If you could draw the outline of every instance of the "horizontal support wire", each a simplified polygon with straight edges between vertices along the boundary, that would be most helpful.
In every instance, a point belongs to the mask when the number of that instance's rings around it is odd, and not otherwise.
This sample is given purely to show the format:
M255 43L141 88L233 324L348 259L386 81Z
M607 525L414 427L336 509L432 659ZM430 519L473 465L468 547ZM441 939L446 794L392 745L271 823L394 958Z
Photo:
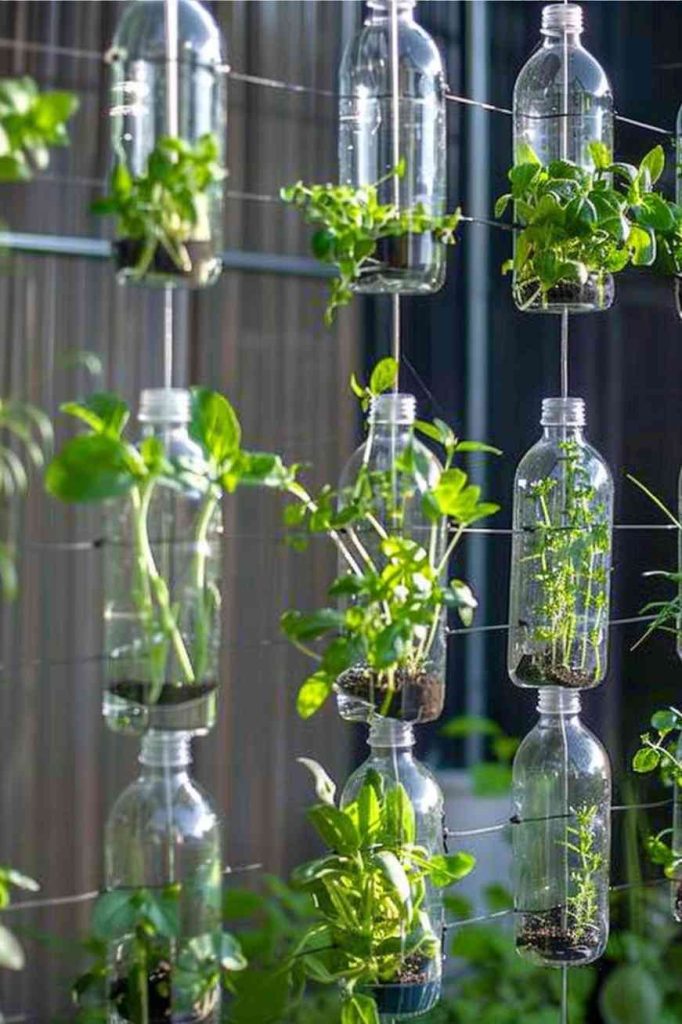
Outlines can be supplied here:
M468 838L498 833L506 830L507 828L525 824L538 824L551 821L571 819L575 816L571 813L565 814L558 814L525 818L514 817L483 827L468 829L454 829L446 828L443 833L447 839L456 838ZM612 814L625 812L669 808L673 806L673 798L662 800L632 804L614 805L610 808Z

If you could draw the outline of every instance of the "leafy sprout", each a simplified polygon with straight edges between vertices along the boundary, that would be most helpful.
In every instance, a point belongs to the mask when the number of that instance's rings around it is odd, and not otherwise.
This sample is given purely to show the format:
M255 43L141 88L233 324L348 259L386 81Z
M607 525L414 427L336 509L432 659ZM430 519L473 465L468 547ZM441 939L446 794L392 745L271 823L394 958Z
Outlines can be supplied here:
M115 216L118 237L140 242L141 246L135 269L135 276L142 279L149 268L159 247L165 251L179 271L190 273L193 265L186 245L191 241L209 239L208 198L211 188L225 177L225 172L219 163L219 144L215 135L210 133L200 137L194 146L182 138L162 136L148 156L145 172L137 177L132 174L123 157L119 158L112 172L109 195L93 203L92 210L95 214Z
M567 898L567 908L575 939L579 941L588 933L598 915L598 886L596 877L604 866L604 857L602 852L595 849L597 805L578 807L575 812L575 825L568 825L566 829L567 837L562 845L577 858L576 866L572 868L570 876L576 890Z
M379 199L379 188L391 179L404 177L406 167L404 159L389 174L375 183L357 189L350 186L329 184L307 185L302 182L281 189L281 198L301 211L308 223L319 225L311 240L312 253L322 262L336 267L339 275L331 280L329 299L324 318L328 327L332 324L338 308L349 304L352 300L355 287L366 274L374 272L382 266L377 253L377 245L380 240L414 234L431 233L436 240L448 245L454 245L461 214L459 210L443 216L432 216L421 203L409 209L400 209L393 203L382 203Z
M656 231L669 224L668 203L650 190L663 171L664 159L662 148L657 146L645 156L639 166L614 161L604 143L593 142L588 145L594 167L587 169L569 160L555 160L544 166L530 145L523 147L508 175L512 190L496 200L495 215L501 218L510 202L514 205L515 218L519 225L514 257L503 265L503 272L514 271L516 290L521 308L528 308L539 299L544 306L552 289L563 283L583 284L594 274L599 289L603 291L606 275L622 271L627 265L650 266L656 259Z
M33 79L26 76L13 79L8 78L0 79L0 182L11 182L31 180L35 171L45 170L49 163L49 148L69 145L66 123L78 109L79 102L75 94L65 91L47 91L41 92Z
M470 483L466 471L453 463L460 453L478 451L498 453L498 449L483 443L460 440L446 423L417 421L415 430L443 447L443 467L436 482L422 492L424 454L413 438L387 470L370 469L366 458L353 485L334 490L327 485L314 497L296 480L287 489L296 500L284 512L294 546L304 549L311 537L324 534L332 539L340 554L344 569L329 588L328 597L345 602L345 609L330 605L313 612L286 611L280 624L288 638L316 663L316 670L302 683L297 700L298 713L306 719L316 712L329 696L338 677L353 665L364 664L385 690L380 713L386 715L396 690L396 674L403 669L413 677L427 665L445 609L454 609L465 626L471 625L477 602L468 583L448 574L449 561L469 525L498 511L498 505L481 500L481 488ZM392 360L380 361L365 388L353 378L352 389L363 405L381 389L386 391L394 385L397 368ZM404 528L408 504L416 503L430 534L422 547ZM443 551L439 541L446 520L452 530ZM374 442L370 426L368 452Z

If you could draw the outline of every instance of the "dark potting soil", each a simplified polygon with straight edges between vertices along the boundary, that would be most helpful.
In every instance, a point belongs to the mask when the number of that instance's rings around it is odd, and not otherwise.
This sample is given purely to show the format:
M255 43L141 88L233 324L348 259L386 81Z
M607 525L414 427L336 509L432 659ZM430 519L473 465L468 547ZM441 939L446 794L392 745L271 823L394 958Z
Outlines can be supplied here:
M519 681L533 685L553 685L570 689L584 689L592 687L597 683L593 674L584 670L554 662L550 650L540 654L526 654L522 656L517 665L514 673Z
M214 263L216 259L215 251L211 241L191 241L184 244L191 263L191 270L180 269L165 248L158 244L143 279L147 283L156 276L176 278L184 284L191 287L200 287L208 283L212 276L206 274L205 268L207 263ZM140 260L144 246L144 240L124 238L115 240L113 244L115 263L118 270L134 270ZM159 279L160 284L165 283Z
M394 681L394 690L387 707L383 707L388 689L387 680L383 677L378 677L367 668L355 667L345 671L338 679L338 686L345 694L357 698L371 706L385 717L410 722L425 722L437 719L442 711L444 699L444 688L442 678L437 674L422 671L414 674L400 668L396 671Z
M173 1012L172 1001L172 969L168 961L159 961L148 976L147 992L148 1004L148 1016L143 1022L137 1014L137 999L130 1006L128 998L129 979L125 976L117 978L110 987L109 999L116 1009L117 1014L129 1024L201 1024L209 1019L213 1011L213 1007L206 1010L178 1014Z
M420 956L411 956L406 958L398 975L390 982L370 988L366 991L375 999L379 1014L385 1016L400 1014L414 1014L426 1012L436 1003L440 993L441 983L440 978L432 979L429 975L432 962Z
M159 697L153 704L157 705L179 705L200 699L216 690L216 684L212 682L191 684L171 684L167 683L162 686ZM134 681L124 681L110 684L109 691L115 696L140 705L149 705L149 696L151 689L151 684Z
M592 957L599 944L599 935L597 929L591 927L584 929L578 938L573 927L564 923L562 908L556 907L547 911L524 914L517 934L516 945L519 950L526 951L539 957L557 964L570 963Z

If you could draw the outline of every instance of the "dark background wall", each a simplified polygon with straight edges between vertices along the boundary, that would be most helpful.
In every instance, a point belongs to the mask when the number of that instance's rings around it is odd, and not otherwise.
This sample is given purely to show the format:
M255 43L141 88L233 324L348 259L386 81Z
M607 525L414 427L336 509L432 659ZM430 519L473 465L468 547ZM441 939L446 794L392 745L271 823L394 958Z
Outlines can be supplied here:
M136 744L107 734L100 721L100 552L88 546L101 529L97 514L61 509L43 497L39 483L14 518L21 554L21 597L2 613L0 695L0 863L11 863L40 879L48 898L96 889L101 879L101 827L113 799L134 772ZM278 636L278 616L285 607L319 602L333 570L333 555L320 545L305 556L289 553L281 543L279 510L274 499L250 496L230 502L226 514L223 692L219 727L196 747L197 774L224 814L227 859L235 865L258 861L269 871L285 872L311 849L302 817L310 786L292 760L300 752L321 758L339 779L362 750L362 740L330 710L302 725L293 712L295 685L306 667ZM241 414L248 443L312 462L317 481L332 480L359 439L358 422L344 386L351 370L389 351L388 312L384 300L359 300L331 334L321 326L325 284L313 277L230 271L211 291L179 301L175 383L206 382L228 392ZM422 413L437 413L505 449L500 460L473 460L472 473L503 507L495 525L508 526L513 467L538 434L540 400L558 387L558 324L517 314L498 266L510 251L508 234L464 224L443 291L432 299L405 302L403 385L417 394ZM60 401L98 385L119 389L133 403L140 388L159 381L161 368L160 297L115 286L111 266L95 259L15 254L0 270L0 394L19 394L55 413ZM586 318L571 327L571 392L587 399L589 436L614 468L618 523L661 521L623 476L633 470L667 501L673 501L680 461L680 324L674 312L670 284L642 274L622 277L614 310ZM0 74L33 74L42 86L72 88L82 96L70 150L56 155L48 175L20 189L1 188L1 214L12 230L94 238L105 231L87 212L107 169L106 72L98 56L108 45L123 4L80 0L6 1L0 5ZM336 124L334 100L230 82L228 188L272 195L287 181L335 178ZM333 91L341 47L362 14L354 0L235 0L210 4L227 37L230 62L234 69ZM671 129L682 92L682 69L676 65L682 17L678 3L587 2L585 42L611 75L618 112ZM423 0L416 14L443 46L451 91L509 107L514 78L539 38L540 2ZM619 780L651 706L677 698L679 667L670 643L659 639L631 654L637 627L613 630L609 679L585 700L586 716L610 750ZM77 957L72 940L87 927L89 907L83 903L14 917L26 934L30 966L21 976L0 975L0 1006L42 1021L66 1006ZM449 199L471 213L490 214L494 197L503 191L511 153L510 118L452 103L449 109ZM532 699L512 687L506 676L503 634L475 634L451 641L448 711L485 710L518 735L532 727ZM227 202L226 237L231 250L306 255L309 232L277 203ZM672 536L622 532L617 535L613 617L631 616L656 590L640 573L675 561ZM462 557L481 598L479 625L505 622L509 543L504 537L466 543ZM432 726L420 737L422 751L434 764L462 763L477 752L453 749ZM659 137L618 126L617 151L624 158L639 158ZM85 348L103 360L98 381L72 365L69 353ZM60 937L56 946L39 938L47 932ZM79 551L54 546L84 540Z

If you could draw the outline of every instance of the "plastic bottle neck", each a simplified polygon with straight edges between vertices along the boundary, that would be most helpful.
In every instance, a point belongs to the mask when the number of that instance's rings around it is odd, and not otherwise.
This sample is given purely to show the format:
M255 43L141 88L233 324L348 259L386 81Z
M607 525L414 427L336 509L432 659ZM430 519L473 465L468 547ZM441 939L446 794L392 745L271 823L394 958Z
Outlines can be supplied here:
M570 46L581 46L581 34L583 30L583 13L580 5L568 3L554 3L544 7L542 13L541 33L544 37L544 45L549 47L566 44Z
M540 716L575 716L579 714L581 709L580 695L576 692L559 687L541 687L539 691L537 709Z
M583 438L583 429L585 425L585 404L583 399L570 397L559 397L555 398L544 398L542 404L541 423L545 437L555 438L556 437L578 439Z
M415 741L414 730L411 724L375 715L370 724L370 728L367 742L373 752L383 756L390 750L398 750L411 754Z
M369 15L368 20L372 23L384 23L391 18L391 0L368 0L367 5L369 9ZM397 0L397 14L399 19L403 21L413 21L414 17L414 6L418 0Z
M186 430L191 420L191 395L188 390L177 388L154 388L141 391L138 415L138 419L146 436L153 434L162 434L172 430Z
M192 762L191 749L191 734L184 732L173 732L150 730L142 738L139 760L147 769L177 772L184 772Z
M386 393L372 397L368 418L369 422L374 428L388 427L392 428L399 427L409 428L413 426L416 418L416 399L413 395L405 393Z

